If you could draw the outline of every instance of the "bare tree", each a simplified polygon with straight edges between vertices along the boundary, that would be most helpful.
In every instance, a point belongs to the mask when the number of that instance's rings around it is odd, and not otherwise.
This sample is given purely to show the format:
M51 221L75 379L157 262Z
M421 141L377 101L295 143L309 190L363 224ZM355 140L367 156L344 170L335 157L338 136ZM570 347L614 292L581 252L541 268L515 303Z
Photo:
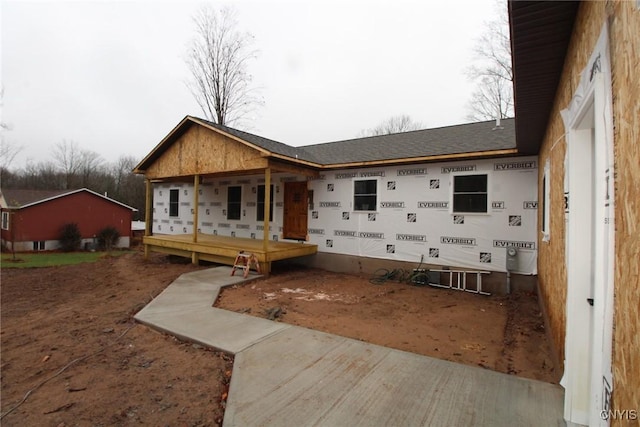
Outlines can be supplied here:
M257 51L251 49L253 35L238 31L234 9L224 8L219 11L210 6L203 6L195 17L196 35L190 47L186 61L193 78L188 84L193 95L208 119L222 125L230 125L241 120L261 103L255 89L251 88L252 77L247 70L249 61L256 57Z
M94 179L106 174L106 171L104 165L104 159L96 152L88 150L81 150L80 155L80 161L79 174L81 179L79 185L82 187L90 187L98 183L94 183Z
M476 60L474 64L467 69L467 77L478 85L472 94L467 106L468 113L466 118L474 121L491 120L498 117L505 118L514 116L513 92L513 77L508 19L506 3L499 2L495 4L496 16L493 20L485 23L485 31L476 41L474 51Z
M497 76L486 76L479 80L479 86L471 95L469 103L469 112L466 117L470 121L479 121L492 120L498 118L505 119L503 118L513 117L513 105L512 82L502 79Z
M420 122L414 122L412 118L406 114L404 115L393 116L385 120L375 127L373 128L362 130L358 135L362 137L383 135L404 132L421 129L422 125Z
M81 167L81 151L77 143L73 141L62 140L53 147L52 157L57 167L65 175L65 189L69 189L72 185L72 182L77 175Z
M98 173L103 164L103 160L98 153L88 150L83 150L73 141L64 140L54 146L52 156L58 168L65 176L65 189L70 189L76 187L90 187L92 175Z
M122 155L118 158L116 162L112 164L111 170L111 174L114 178L116 191L119 193L124 192L129 177L133 176L132 172L138 162L133 156Z

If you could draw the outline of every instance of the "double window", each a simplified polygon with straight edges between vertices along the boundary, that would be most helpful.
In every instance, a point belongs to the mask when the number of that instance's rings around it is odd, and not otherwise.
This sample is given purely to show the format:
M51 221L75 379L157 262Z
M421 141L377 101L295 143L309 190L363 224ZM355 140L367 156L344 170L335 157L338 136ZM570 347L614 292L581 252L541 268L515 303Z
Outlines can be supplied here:
M354 211L377 211L377 186L378 180L374 179L366 179L364 180L354 180L354 197L353 206Z
M487 174L476 174L474 175L458 175L453 177L453 213L488 213L488 178Z

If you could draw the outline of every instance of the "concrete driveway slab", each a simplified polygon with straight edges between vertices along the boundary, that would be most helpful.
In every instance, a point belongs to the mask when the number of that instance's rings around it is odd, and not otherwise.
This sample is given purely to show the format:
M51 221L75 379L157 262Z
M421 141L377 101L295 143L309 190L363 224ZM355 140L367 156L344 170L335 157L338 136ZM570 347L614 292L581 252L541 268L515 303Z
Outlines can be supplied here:
M549 426L562 425L562 391L558 386L519 378L495 372L453 363L296 327L292 327L246 349L236 356L229 397L224 420L224 426L511 426Z

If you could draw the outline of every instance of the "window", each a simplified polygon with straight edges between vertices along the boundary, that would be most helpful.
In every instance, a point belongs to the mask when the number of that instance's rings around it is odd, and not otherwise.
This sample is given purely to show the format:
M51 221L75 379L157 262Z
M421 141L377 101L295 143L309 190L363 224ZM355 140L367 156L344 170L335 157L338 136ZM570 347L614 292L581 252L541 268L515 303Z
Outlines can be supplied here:
M453 187L453 213L487 213L488 199L487 185L488 179L486 174L480 174L478 175L462 175L454 176Z
M241 217L241 186L228 186L227 203L227 220L239 220Z
M170 191L169 212L169 216L171 217L175 217L179 216L179 190L177 189L171 189Z
M9 212L2 212L1 227L4 230L9 230Z
M45 250L45 241L34 241L33 244L33 251Z
M265 201L265 185L258 185L257 190L257 221L264 221ZM274 196L273 189L273 185L270 185L270 202L269 221L273 221L273 202Z
M368 180L354 180L354 211L377 211L377 179L370 179Z

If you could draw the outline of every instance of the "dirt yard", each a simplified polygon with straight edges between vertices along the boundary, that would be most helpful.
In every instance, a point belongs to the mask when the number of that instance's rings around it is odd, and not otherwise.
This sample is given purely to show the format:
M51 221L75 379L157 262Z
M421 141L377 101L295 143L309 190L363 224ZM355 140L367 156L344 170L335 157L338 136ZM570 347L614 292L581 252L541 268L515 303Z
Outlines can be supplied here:
M293 271L277 271L268 279L224 289L216 302L217 307L292 324L406 351L548 382L556 382L560 379L553 365L550 348L544 332L544 325L535 294L520 293L502 297L480 295L446 289L389 282L377 286L369 282L370 277L339 274L310 269Z
M221 423L223 412L222 400L231 374L232 362L230 357L179 341L134 323L131 317L178 276L196 268L189 264L170 262L166 256L155 256L147 263L140 254L130 254L89 264L65 267L25 270L3 268L1 274L1 399L2 426L97 426L134 424L159 425L211 426ZM29 393L27 400L9 414L5 415Z
M180 274L201 268L157 254L145 262L140 252L75 266L29 270L3 268L1 272L1 409L3 426L43 425L59 426L120 425L132 423L150 425L220 425L233 362L229 356L174 339L134 323L131 317ZM430 356L551 382L557 381L535 296L520 293L509 297L487 297L446 290L391 283L373 285L364 277L334 274L316 270L280 270L268 278L225 290L218 302L219 307L307 327Z

